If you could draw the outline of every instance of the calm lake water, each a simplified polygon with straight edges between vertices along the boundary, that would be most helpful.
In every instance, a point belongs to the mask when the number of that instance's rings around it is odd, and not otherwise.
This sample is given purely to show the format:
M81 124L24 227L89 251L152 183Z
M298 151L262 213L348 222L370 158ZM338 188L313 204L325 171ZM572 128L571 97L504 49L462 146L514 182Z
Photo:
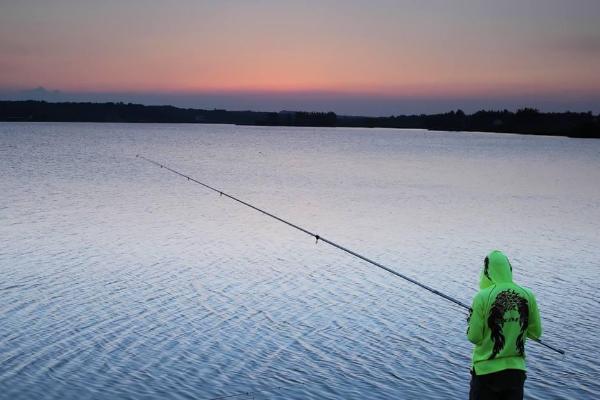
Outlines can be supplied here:
M470 346L465 337L466 313L451 303L245 207L134 157L139 152L301 225L468 303L476 291L482 259L491 249L501 249L511 257L517 282L534 289L542 312L545 342L567 350L564 357L528 341L527 399L595 399L600 396L599 321L600 265L600 141L498 134L432 132L411 130L250 127L207 125L1 123L0 138L0 399L206 399L255 390L254 399L456 399L468 397Z

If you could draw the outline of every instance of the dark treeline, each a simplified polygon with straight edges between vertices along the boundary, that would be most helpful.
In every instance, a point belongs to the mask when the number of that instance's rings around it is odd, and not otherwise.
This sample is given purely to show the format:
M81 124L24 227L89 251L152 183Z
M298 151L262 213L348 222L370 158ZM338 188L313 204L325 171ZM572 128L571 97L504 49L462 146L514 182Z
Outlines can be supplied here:
M588 138L600 138L600 115L594 115L590 112L586 113L565 112L561 113L542 113L535 109L527 108L512 112L507 110L501 111L481 111L468 115L460 110L441 114L404 115L385 117L340 116L334 113L285 111L277 112L266 112L186 109L169 106L146 106L137 104L113 103L50 103L42 101L0 101L0 121L79 122L182 123L216 123L250 125L289 126L364 127L410 128L451 131L478 131L565 136Z

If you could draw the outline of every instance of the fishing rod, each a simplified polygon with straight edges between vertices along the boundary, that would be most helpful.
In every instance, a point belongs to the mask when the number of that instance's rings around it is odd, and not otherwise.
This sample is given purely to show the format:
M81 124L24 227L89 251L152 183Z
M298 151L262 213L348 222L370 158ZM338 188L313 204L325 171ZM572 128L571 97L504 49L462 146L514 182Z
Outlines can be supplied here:
M315 238L317 244L319 240L375 266L407 281L451 302L465 309L470 311L471 309L468 305L431 287L362 255L315 233L266 211L238 198L213 187L156 161L137 154L136 157L146 161L170 172L185 178L189 181L200 185L208 189L248 207L304 233ZM565 354L564 350L556 348L543 342L540 339L530 338L534 341L545 347L562 355Z

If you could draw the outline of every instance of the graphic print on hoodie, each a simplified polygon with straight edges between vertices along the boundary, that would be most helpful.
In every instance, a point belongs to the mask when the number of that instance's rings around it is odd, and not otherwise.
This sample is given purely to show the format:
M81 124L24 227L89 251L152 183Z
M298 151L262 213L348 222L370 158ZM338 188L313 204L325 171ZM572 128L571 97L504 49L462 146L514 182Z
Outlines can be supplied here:
M518 369L525 370L525 345L526 337L539 338L541 334L541 323L534 295L530 290L521 287L512 281L512 267L506 256L501 251L493 251L486 257L480 280L480 290L474 299L472 309L468 321L469 325L467 332L468 339L476 345L473 354L473 367L478 375L495 372L506 369Z

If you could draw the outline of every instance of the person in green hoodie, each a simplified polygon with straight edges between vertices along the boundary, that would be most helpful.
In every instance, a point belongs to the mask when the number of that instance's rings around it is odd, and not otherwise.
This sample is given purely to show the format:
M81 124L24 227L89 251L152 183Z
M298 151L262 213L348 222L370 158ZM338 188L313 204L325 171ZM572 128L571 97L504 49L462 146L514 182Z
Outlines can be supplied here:
M470 400L504 399L508 400L523 399L523 387L526 376L525 349L526 337L539 339L542 333L541 321L535 298L531 291L514 283L512 279L512 267L507 257L502 252L495 250L486 257L480 279L480 291L475 295L468 320L467 338L475 345L472 357Z

